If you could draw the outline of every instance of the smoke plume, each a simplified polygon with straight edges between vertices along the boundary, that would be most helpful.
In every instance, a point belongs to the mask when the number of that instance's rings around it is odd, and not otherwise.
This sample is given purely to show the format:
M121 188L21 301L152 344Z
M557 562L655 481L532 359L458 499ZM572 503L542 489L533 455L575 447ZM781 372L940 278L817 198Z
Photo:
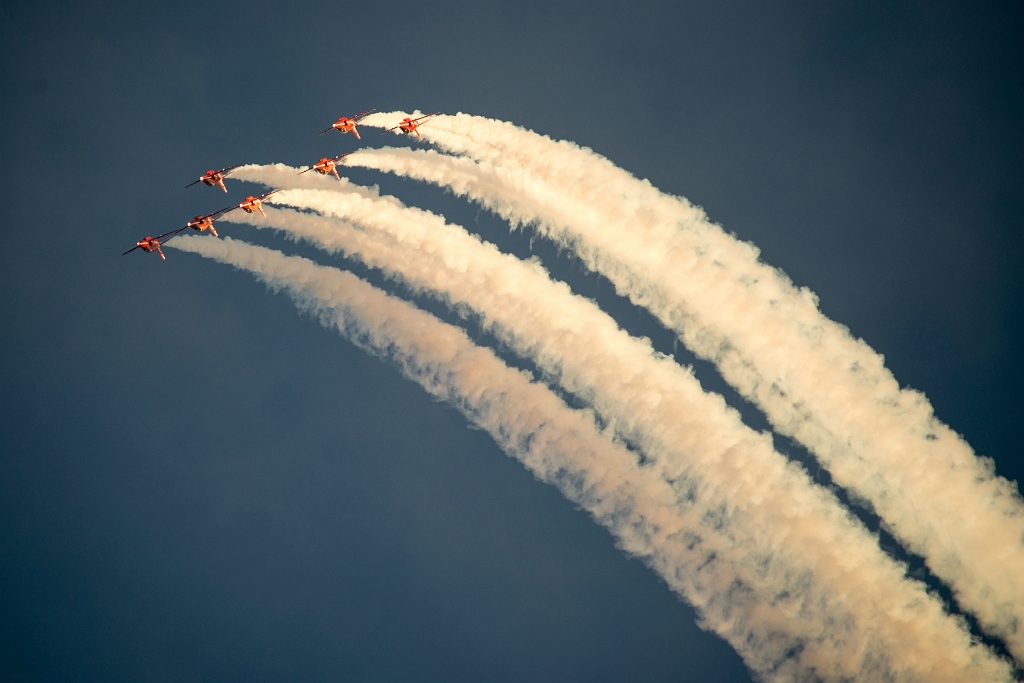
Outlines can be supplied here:
M640 449L664 479L671 482L682 506L692 506L721 530L749 571L761 577L756 589L766 599L786 605L793 618L788 630L796 635L805 665L830 677L860 676L881 660L887 669L927 680L967 665L997 673L1004 666L970 643L968 636L917 583L904 580L901 568L880 552L875 539L845 512L830 493L813 485L803 472L773 450L769 438L749 430L720 397L704 392L689 371L656 354L645 340L632 339L592 303L573 295L564 284L552 282L541 267L504 254L433 214L405 207L394 198L371 196L372 192L294 190L277 193L273 200L356 222L362 230L339 221L291 212L269 211L266 223L332 251L344 251L418 290L438 296L458 310L471 311L513 351L531 359L550 379L591 404L602 420ZM268 167L245 169L245 179L273 184L287 172ZM835 639L834 625L840 623L850 630L826 646L809 647L804 638ZM264 225L264 220L238 216L231 219ZM947 660L955 652L956 666Z
M869 503L885 525L909 550L925 558L931 571L951 587L960 605L975 614L983 628L1003 639L1020 663L1024 660L1024 502L1013 484L996 475L991 459L976 456L961 437L936 418L924 394L901 387L876 352L819 312L815 294L794 285L784 273L759 261L757 249L730 236L684 199L667 195L586 148L538 135L504 122L460 114L434 117L421 131L424 139L460 157L410 150L361 150L348 162L435 183L483 204L514 224L530 224L562 246L573 250L589 268L606 276L621 294L650 311L697 355L714 362L725 379L766 414L775 430L800 442L829 470L834 481ZM366 125L381 125L399 114L385 114Z

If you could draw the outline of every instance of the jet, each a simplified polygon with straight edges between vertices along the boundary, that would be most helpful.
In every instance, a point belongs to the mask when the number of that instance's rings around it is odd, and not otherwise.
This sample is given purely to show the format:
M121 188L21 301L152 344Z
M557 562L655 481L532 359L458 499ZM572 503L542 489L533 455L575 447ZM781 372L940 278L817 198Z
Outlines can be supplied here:
M279 191L281 191L276 189L258 196L247 196L243 202L236 208L240 208L247 213L253 213L254 211L258 211L265 217L266 215L262 207L264 200L271 195Z
M230 166L219 170L209 170L205 173L197 180L185 186L186 188L201 182L209 186L219 186L226 194L227 190L224 184L223 179L228 175L230 171L241 166L239 165Z
M162 243L165 242L186 228L178 228L155 237L147 236L136 243L136 246L123 253L125 255L137 249L141 249L146 252L157 252L162 260L167 260L161 248Z
M351 117L341 117L329 128L318 134L322 135L332 130L337 130L343 134L350 132L354 134L357 139L361 139L356 126L360 121L368 115L376 111L374 108Z
M420 140L423 138L417 130L424 120L441 113L439 112L435 112L430 114L425 115L415 118L405 117L400 124L384 131L382 133L386 133L396 129L400 129L407 134L415 133Z
M314 165L298 173L302 174L310 170L314 170L322 175L331 174L340 180L340 177L335 169L343 158L354 152L350 152L331 158L322 158Z
M223 215L239 207L240 206L230 206L207 215L196 215L193 220L189 221L183 229L187 228L191 228L199 232L209 230L214 237L219 237L214 226L214 221Z

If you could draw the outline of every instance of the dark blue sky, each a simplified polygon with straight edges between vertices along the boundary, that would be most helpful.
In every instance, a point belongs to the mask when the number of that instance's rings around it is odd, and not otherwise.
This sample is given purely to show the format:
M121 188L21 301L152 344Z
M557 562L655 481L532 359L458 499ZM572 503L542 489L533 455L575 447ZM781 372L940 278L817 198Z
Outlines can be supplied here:
M245 188L229 184L230 194L185 184L208 168L248 162L303 163L354 148L350 137L315 135L339 116L371 108L458 111L501 118L590 147L666 191L686 196L821 298L821 308L881 352L901 383L925 391L941 416L1010 479L1024 478L1022 323L1024 313L1022 12L1020 3L727 4L520 3L193 3L152 10L142 3L4 3L0 10L0 171L5 189L0 261L0 676L11 681L619 681L749 681L743 665L646 567L616 550L608 534L389 366L365 356L245 276L186 254L119 256L138 239L239 200ZM500 222L432 188L363 172L351 176L444 214L519 254L529 251L529 235L509 235ZM534 244L554 274L600 302L626 326L671 352L671 337L569 257ZM706 387L723 386L707 367L697 366Z

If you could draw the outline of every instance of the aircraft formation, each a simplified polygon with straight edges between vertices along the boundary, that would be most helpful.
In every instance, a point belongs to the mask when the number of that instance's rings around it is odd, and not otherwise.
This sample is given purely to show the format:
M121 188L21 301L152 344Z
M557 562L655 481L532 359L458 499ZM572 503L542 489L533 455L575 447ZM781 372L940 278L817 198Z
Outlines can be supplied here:
M257 196L248 196L239 204L223 208L209 214L196 216L184 226L156 236L147 236L137 242L135 246L123 253L125 255L137 249L150 253L156 252L162 260L167 260L161 246L183 231L190 229L200 232L208 231L215 236L219 236L213 222L237 208L249 213L257 212L266 217L262 204L267 198L280 190L273 190ZM223 179L242 164L238 164L217 170L208 170L185 188L201 183L211 187L218 187L228 193ZM340 118L319 136L336 129L343 134L351 133L361 141L357 126L361 120L377 110L371 109L350 117L344 116ZM319 161L299 172L301 174L312 170L322 175L332 175L340 180L337 168L352 151L332 157L323 157ZM436 112L418 117L406 117L397 125L382 132L382 134L398 129L409 135L415 134L419 140L423 140L418 129L427 119L441 112Z

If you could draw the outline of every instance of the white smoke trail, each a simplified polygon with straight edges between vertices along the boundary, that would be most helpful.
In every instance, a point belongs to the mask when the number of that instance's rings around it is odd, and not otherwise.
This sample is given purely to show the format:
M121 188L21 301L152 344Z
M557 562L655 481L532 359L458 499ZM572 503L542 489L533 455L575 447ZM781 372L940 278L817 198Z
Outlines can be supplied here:
M485 205L514 224L530 223L562 245L574 249L588 267L607 276L621 294L649 310L697 355L713 361L729 384L762 409L776 430L801 442L829 469L834 481L869 502L891 532L911 551L924 557L933 573L948 583L962 607L976 614L984 629L1001 637L1020 662L1024 661L1024 502L1013 484L995 475L992 460L978 457L961 437L937 419L923 393L901 388L876 352L818 311L816 297L805 288L796 289L785 274L759 261L757 249L726 234L684 199L665 195L589 150L534 134L506 123L459 114L437 117L420 130L426 140L469 159L408 150L362 150L348 159L350 163L433 182ZM380 123L398 115L382 115Z
M188 236L168 245L247 270L274 290L287 290L299 308L316 314L325 326L334 327L365 351L396 363L407 377L422 385L430 394L457 407L472 422L487 431L508 454L518 459L541 480L553 484L610 530L622 549L645 560L677 593L696 606L705 624L729 642L757 675L765 680L805 680L814 672L801 669L792 638L781 637L789 620L784 609L760 599L748 588L716 544L719 535L692 511L679 508L672 488L651 470L639 467L628 450L602 436L588 412L570 409L545 387L531 381L526 374L509 368L489 350L474 345L462 331L373 287L349 273L234 240Z
M749 430L719 397L705 394L689 372L655 354L647 342L630 338L591 303L576 297L562 284L552 283L541 268L501 253L432 214L403 207L393 198L305 190L278 193L275 200L354 219L376 232L362 232L314 216L268 212L267 223L310 240L327 249L344 251L419 288L443 295L454 307L468 307L482 314L485 324L521 355L529 356L568 390L590 401L603 417L642 448L685 501L715 521L761 576L760 593L790 606L799 633L819 633L831 639L832 624L845 621L859 635L821 658L809 645L801 655L828 677L862 675L866 660L892 660L894 670L932 680L941 675L962 676L964 665L1002 668L969 644L968 634L943 615L940 605L915 584L902 580L902 570L880 552L874 539L843 512L831 494L811 485L805 474L772 450L770 440ZM247 170L244 179L275 185L282 173L268 168ZM954 651L960 663L936 664ZM261 224L263 220L236 216L233 220ZM865 649L862 638L879 640Z

